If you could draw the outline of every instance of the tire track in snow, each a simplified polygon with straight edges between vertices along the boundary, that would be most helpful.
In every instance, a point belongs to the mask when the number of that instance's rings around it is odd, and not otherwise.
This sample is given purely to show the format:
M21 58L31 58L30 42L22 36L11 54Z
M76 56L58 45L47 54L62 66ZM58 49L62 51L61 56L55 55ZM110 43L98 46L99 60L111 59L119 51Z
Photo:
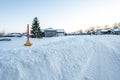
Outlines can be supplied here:
M105 45L104 42L103 42L99 39L96 41L95 41L92 39L90 40L91 42L94 47L94 51L89 53L93 54L92 59L89 59L89 62L85 64L87 65L83 67L86 67L82 69L84 69L83 71L84 75L83 73L81 78L80 76L80 80L119 80L120 68L120 62L119 64L120 60L120 56L118 52L120 52L114 49L116 49L115 46L112 45L108 43L108 45ZM117 75L115 74L118 73ZM114 48L111 48L112 47Z
M115 48L117 47L109 43L112 43L110 40L106 42L106 43L105 45L103 41L100 41L100 45L101 43L99 50L98 51L100 52L101 51L103 52L99 53L100 58L101 64L100 63L101 67L101 80L119 80L120 68L120 54L118 54L119 51Z
M83 42L87 44L88 45L83 45L84 49L85 48L83 52L88 53L88 57L86 63L83 64L85 65L83 65L80 73L78 77L80 77L77 79L84 80L94 80L93 74L94 75L96 71L94 70L96 70L94 64L92 64L93 58L94 60L95 55L94 52L95 54L94 50L94 46L93 43L94 45L93 41L91 41L87 38L84 39L85 42ZM87 46L87 47L86 48L86 46ZM95 60L95 62L96 62L96 61ZM89 72L90 72L90 73L89 74Z

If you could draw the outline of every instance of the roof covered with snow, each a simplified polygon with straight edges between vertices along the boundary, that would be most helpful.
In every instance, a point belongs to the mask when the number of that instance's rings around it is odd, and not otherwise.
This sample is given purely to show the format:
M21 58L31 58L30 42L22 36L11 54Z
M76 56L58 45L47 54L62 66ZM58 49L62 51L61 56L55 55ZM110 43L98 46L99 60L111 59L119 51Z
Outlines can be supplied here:
M103 32L107 32L109 30L104 29L99 31Z
M41 29L42 32L47 31L57 31L59 33L64 33L65 32L64 29L55 29L51 28L47 28L45 29Z
M64 34L64 29L56 29L58 33L59 32L63 32Z
M115 28L117 29L111 29L114 31L120 31L120 28Z

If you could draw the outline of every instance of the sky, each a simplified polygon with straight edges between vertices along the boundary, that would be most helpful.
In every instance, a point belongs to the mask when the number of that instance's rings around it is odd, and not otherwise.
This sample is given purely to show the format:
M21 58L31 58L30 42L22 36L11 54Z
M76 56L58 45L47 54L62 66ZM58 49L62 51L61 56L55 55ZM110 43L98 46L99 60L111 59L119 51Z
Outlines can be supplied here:
M9 32L25 32L27 24L31 25L29 26L31 27L34 17L37 17L40 23L41 30L42 29L48 28L61 29L65 29L66 32L73 32L81 29L84 30L92 26L113 25L112 24L116 22L120 22L120 4L119 6L120 0L0 0L0 31Z

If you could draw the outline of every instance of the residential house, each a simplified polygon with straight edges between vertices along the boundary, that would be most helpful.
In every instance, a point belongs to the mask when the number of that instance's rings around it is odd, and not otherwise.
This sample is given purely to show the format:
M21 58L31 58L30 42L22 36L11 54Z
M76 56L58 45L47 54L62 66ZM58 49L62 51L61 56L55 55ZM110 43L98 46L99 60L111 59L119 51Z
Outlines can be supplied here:
M120 28L116 28L112 29L113 34L118 35L120 35Z
M65 34L64 29L59 29L47 28L48 29L43 29L41 30L44 37L51 37L60 36L64 36L64 32Z

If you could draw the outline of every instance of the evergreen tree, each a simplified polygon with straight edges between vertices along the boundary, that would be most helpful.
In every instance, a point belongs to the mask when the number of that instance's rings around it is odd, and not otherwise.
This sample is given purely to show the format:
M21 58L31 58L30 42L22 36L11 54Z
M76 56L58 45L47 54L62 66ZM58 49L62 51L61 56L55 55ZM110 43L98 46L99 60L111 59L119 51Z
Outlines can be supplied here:
M40 28L38 18L36 16L33 21L31 30L31 34L33 34L33 38L41 38L42 37L42 33Z

